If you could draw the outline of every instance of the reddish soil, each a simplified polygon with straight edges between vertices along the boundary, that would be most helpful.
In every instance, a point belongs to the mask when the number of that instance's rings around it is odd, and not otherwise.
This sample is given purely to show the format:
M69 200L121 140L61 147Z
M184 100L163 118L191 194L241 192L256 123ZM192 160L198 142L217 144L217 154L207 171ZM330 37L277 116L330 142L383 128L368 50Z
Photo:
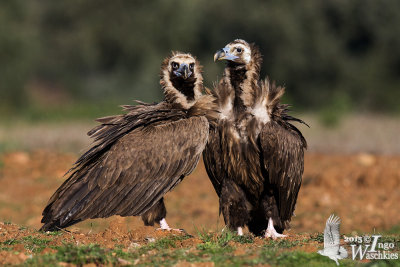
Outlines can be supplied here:
M292 229L289 233L291 239L301 239L314 233L323 231L325 221L332 212L338 215L342 218L341 232L354 234L362 232L373 233L387 230L400 224L400 213L397 208L400 201L400 156L386 156L367 154L344 155L306 154L305 170L303 183L298 200L296 215L292 221ZM62 154L45 151L29 152L16 152L0 155L0 222L13 222L9 224L0 223L0 242L25 235L41 235L33 230L40 227L41 212L50 196L64 180L63 174L67 171L78 155ZM175 228L181 228L196 236L198 231L218 231L224 226L222 217L218 216L218 200L201 162L195 172L184 180L181 184L166 196L167 216L168 223ZM129 218L113 217L108 219L88 220L70 228L71 232L53 240L54 246L68 238L79 244L97 243L105 247L113 247L116 243L124 245L127 249L134 243L145 242L145 237L159 237L166 234L151 227L144 227L140 218ZM16 244L14 249L22 253L15 255L8 251L0 251L0 263L21 263L26 259L25 248ZM192 237L187 245L184 241L179 246L187 246L200 241ZM236 254L244 253L245 249L238 247ZM28 230L20 231L20 226L27 226Z

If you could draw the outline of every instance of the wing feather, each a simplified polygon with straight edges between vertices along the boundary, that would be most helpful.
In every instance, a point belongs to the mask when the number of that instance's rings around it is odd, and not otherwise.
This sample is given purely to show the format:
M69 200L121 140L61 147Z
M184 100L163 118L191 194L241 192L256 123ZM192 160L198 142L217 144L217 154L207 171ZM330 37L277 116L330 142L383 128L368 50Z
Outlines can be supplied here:
M327 251L333 252L336 254L340 253L339 252L340 238L340 219L339 217L332 214L327 220L324 232L324 250Z
M125 122L117 121L122 119L110 117L101 119L101 122L109 124L98 127L88 133L101 142L93 147L77 161L78 168L72 169L72 175L55 193L43 213L43 222L48 223L52 221L62 227L71 223L89 218L107 217L113 215L140 215L145 212L160 199L194 169L205 146L208 137L209 123L205 117L198 116L151 124L148 119L145 124L137 126L138 122L127 127L132 118L125 118ZM160 121L161 114L156 118L151 118L150 121ZM112 128L119 122L119 127ZM139 113L138 119L144 116ZM161 112L171 112L162 110Z
M260 134L260 146L264 161L264 166L268 174L268 181L275 191L280 216L283 221L288 220L293 216L298 193L301 185L304 166L304 150L306 146L304 139L301 134L294 126L287 122L283 121L280 123L272 120L264 125Z
M203 153L203 159L206 171L210 180L211 181L216 192L218 196L220 196L223 179L224 170L223 169L222 157L224 157L221 147L220 129L221 125L210 130L210 135L207 144Z

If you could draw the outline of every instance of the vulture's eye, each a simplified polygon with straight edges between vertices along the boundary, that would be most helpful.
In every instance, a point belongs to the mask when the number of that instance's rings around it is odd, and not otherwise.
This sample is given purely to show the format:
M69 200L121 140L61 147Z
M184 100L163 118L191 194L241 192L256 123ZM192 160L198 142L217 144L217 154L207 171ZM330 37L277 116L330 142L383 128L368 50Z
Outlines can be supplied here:
M240 48L236 48L236 51L239 53L243 52L242 51L242 49Z
M192 64L189 64L189 67L190 71L193 71L194 67L194 63L190 63Z
M178 69L179 68L179 64L175 62L172 62L171 65L174 70Z

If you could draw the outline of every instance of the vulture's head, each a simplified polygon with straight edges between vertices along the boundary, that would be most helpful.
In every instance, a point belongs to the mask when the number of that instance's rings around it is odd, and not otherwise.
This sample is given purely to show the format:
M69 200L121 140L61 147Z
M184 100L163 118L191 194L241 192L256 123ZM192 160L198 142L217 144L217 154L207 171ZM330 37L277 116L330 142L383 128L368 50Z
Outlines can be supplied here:
M225 47L217 51L214 55L214 61L221 60L227 60L229 65L242 66L250 66L254 64L260 65L262 60L260 52L257 46L250 44L245 41L241 39L237 39L232 42L228 43Z
M164 90L166 101L179 104L184 108L190 108L201 95L203 86L202 82L203 80L201 72L202 68L196 58L189 54L178 52L172 52L172 54L163 61L161 68L161 78L160 83Z

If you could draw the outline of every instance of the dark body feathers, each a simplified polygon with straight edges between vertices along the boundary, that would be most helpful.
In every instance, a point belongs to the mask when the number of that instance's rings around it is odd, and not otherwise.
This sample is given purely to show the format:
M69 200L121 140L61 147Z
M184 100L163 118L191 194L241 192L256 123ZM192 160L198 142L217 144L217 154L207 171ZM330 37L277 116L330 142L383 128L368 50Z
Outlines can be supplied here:
M293 214L302 179L304 156L303 151L306 147L306 142L300 131L290 121L303 122L286 114L289 106L280 104L280 99L284 92L283 88L270 84L268 80L264 82L258 79L261 62L261 56L257 48L251 44L251 55L252 61L247 65L228 62L223 78L219 83L214 92L219 105L220 116L217 127L211 129L210 136L203 155L206 169L212 183L220 199L220 211L223 215L226 224L233 230L247 225L254 234L260 235L267 227L269 218L273 218L275 229L280 233L289 226L290 220Z
M51 198L43 213L43 226L40 230L53 230L66 227L83 220L90 218L102 218L114 215L129 216L141 215L146 225L152 225L165 217L166 212L162 197L172 189L187 175L191 173L196 166L207 141L209 130L208 114L206 109L210 103L209 96L198 96L196 101L188 102L184 95L178 95L173 99L180 99L181 103L165 101L158 104L148 104L142 103L136 106L125 106L126 114L98 119L101 124L93 129L88 133L95 141L91 148L79 158L70 172L70 176L58 189ZM164 87L171 85L162 83L165 91L175 89Z

